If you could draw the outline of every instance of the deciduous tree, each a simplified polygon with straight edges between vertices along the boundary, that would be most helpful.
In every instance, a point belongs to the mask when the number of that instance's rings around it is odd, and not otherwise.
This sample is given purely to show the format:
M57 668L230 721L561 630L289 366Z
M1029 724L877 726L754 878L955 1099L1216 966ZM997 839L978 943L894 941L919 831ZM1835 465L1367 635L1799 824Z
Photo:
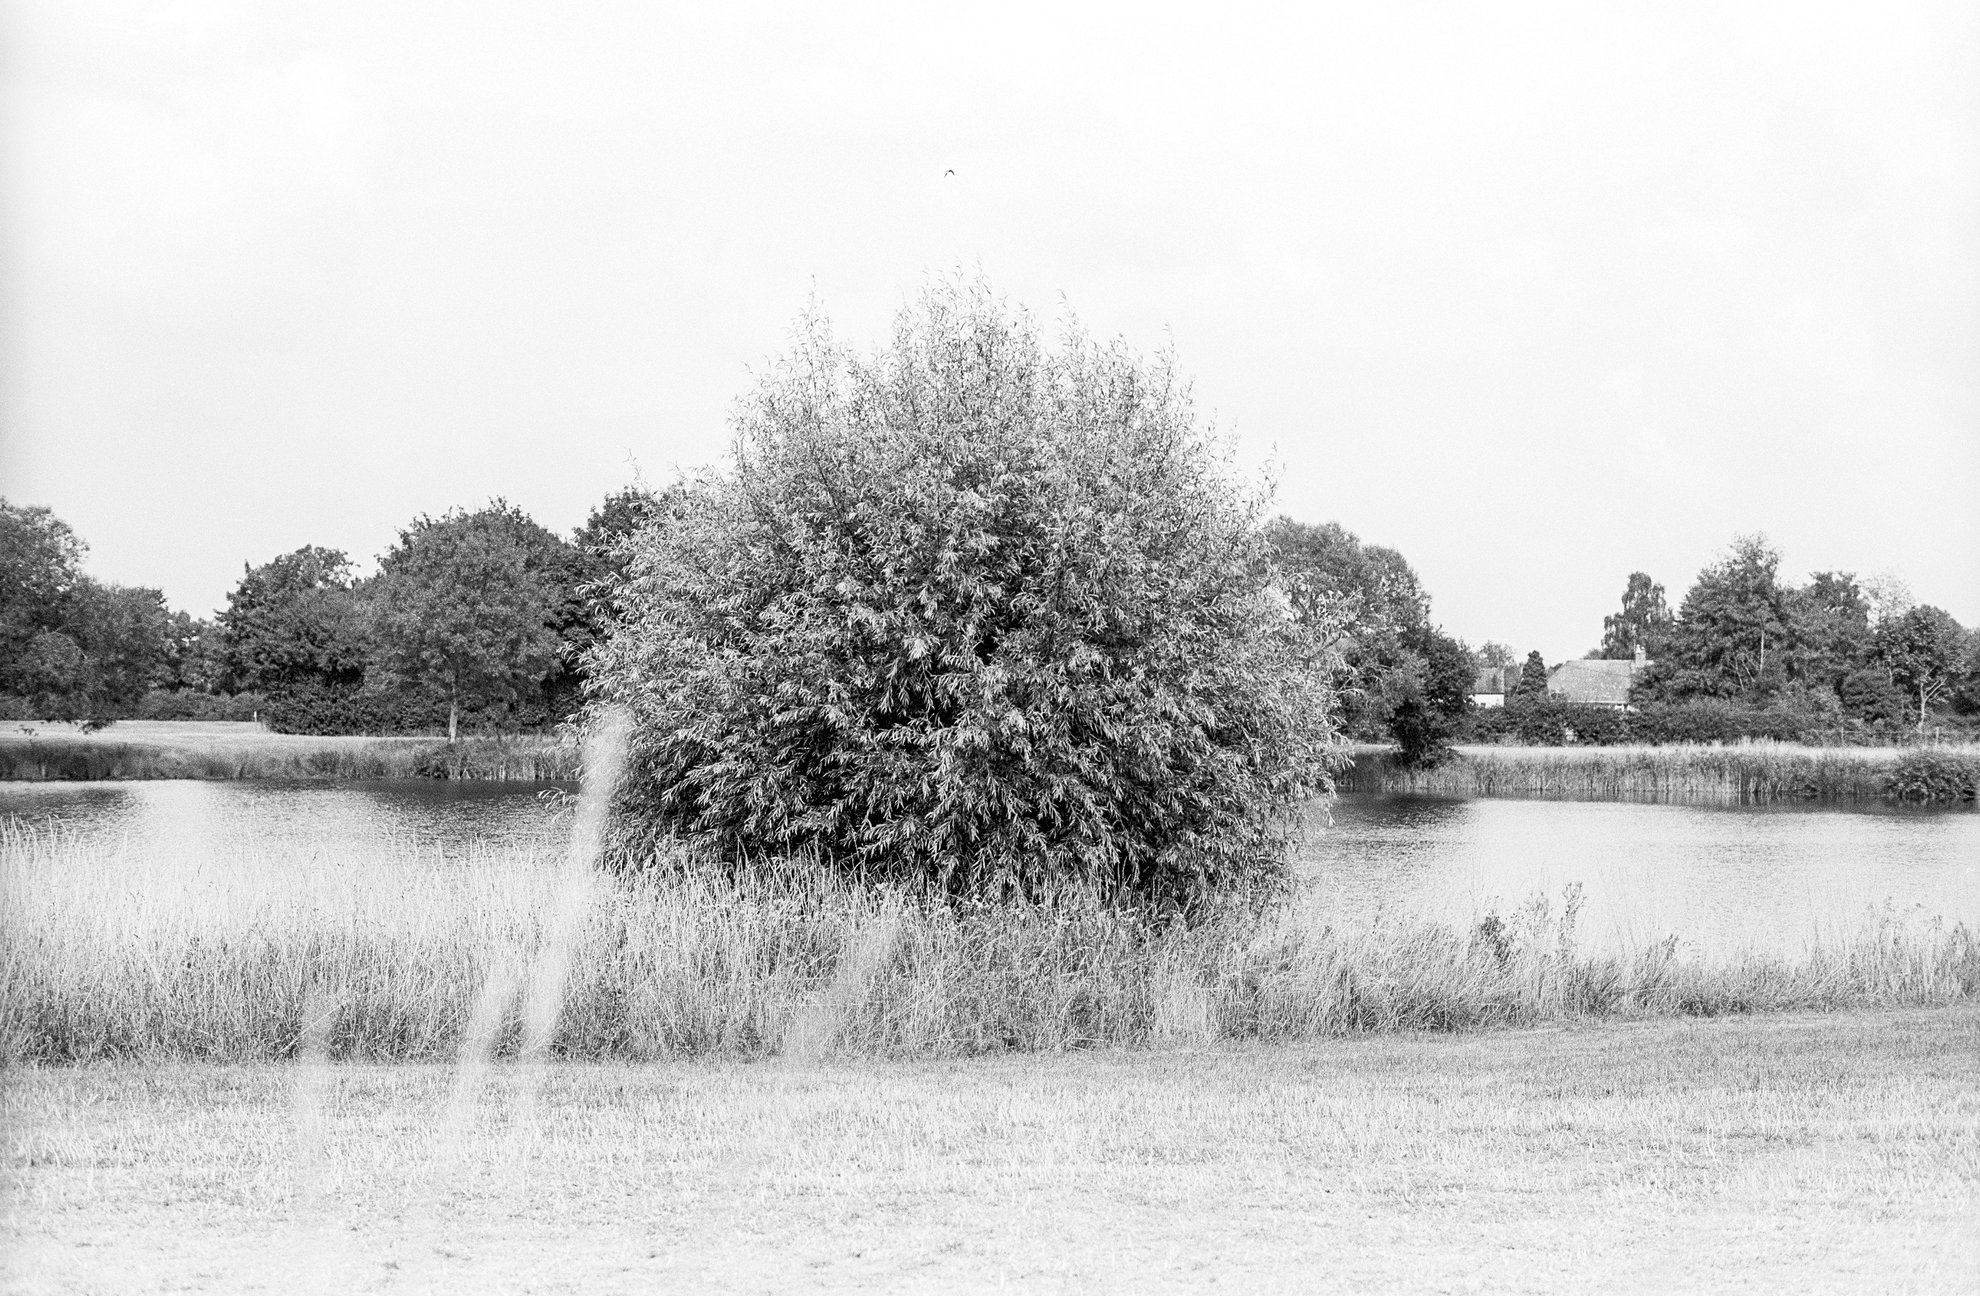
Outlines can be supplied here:
M1762 535L1738 536L1725 556L1702 571L1683 601L1662 659L1636 687L1646 695L1663 701L1705 696L1761 701L1778 689L1787 677L1788 626L1784 592L1777 578L1781 555Z
M1298 621L1338 650L1341 662L1333 684L1342 700L1343 723L1349 735L1369 740L1396 739L1405 763L1434 764L1446 755L1458 722L1470 706L1471 663L1469 650L1431 624L1429 599L1409 563L1395 549L1365 544L1337 523L1309 524L1280 516L1265 528L1278 583Z
M28 682L48 680L47 663L63 654L50 644L30 654L27 646L39 636L59 632L72 621L83 576L80 566L87 548L71 529L44 506L18 506L0 497L0 676L0 687L26 695L39 691L40 684Z
M566 544L505 501L497 500L483 510L417 518L380 562L380 570L365 592L374 666L386 683L439 698L447 704L449 739L456 738L461 707L511 706L538 698L559 668L562 642L557 628L570 600L571 552Z
M1939 608L1920 605L1887 620L1877 627L1875 639L1877 653L1887 666L1892 681L1916 702L1918 729L1923 732L1930 703L1945 697L1960 677L1967 645L1965 633L1955 619Z
M355 690L364 680L368 647L349 560L342 551L306 545L259 566L247 568L218 619L226 673L232 688L280 695L299 688Z
M1070 329L1057 350L981 283L941 281L900 314L888 348L864 358L837 343L815 310L800 321L794 350L768 370L737 413L730 459L670 525L640 530L621 603L626 621L598 656L597 694L632 709L635 737L619 820L629 830L682 838L715 861L795 854L856 875L919 879L966 896L1048 895L1068 886L1187 905L1225 888L1280 881L1301 800L1323 785L1334 752L1326 662L1272 594L1257 497L1231 480L1166 357L1152 364Z
M1604 618L1604 633L1599 656L1608 659L1632 660L1640 648L1653 660L1662 654L1670 636L1674 619L1666 604L1664 586L1653 581L1647 573L1636 571L1628 577L1619 612Z

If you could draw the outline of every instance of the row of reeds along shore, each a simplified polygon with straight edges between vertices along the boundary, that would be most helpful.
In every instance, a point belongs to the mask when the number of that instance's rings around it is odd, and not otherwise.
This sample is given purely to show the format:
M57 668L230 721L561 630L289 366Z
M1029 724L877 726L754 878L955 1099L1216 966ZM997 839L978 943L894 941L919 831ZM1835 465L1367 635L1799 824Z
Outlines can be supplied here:
M0 780L289 779L467 779L521 781L573 780L580 764L576 744L548 734L471 736L452 743L436 737L331 737L273 734L251 724L126 722L104 731L86 733L62 726L16 727L0 731Z
M547 1039L551 1052L576 1059L798 1053L918 1056L1244 1039L1291 1039L1405 1029L1452 1030L1548 1022L1788 1009L1950 1004L1980 994L1980 943L1966 928L1884 914L1793 954L1698 955L1670 940L1620 953L1586 950L1577 943L1574 894L1471 931L1397 917L1341 927L1303 903L1184 925L1097 906L972 908L787 873L734 883L678 874L595 874L574 905L553 842L439 858L429 848L325 850L321 844L242 839L233 850L182 852L16 825L0 826L0 1058L12 1064L118 1058L255 1060L308 1051L349 1059L446 1059L463 1049L512 1052L523 1038L521 999L547 964L568 970Z
M1357 748L1352 766L1337 778L1341 790L1405 792L1466 796L1632 800L1712 800L1737 803L1792 801L1856 802L1883 800L1944 803L1971 802L1980 783L1980 746L1893 747L1821 747L1769 742L1728 745L1569 747L1464 747L1442 764L1426 768L1403 767L1388 748Z

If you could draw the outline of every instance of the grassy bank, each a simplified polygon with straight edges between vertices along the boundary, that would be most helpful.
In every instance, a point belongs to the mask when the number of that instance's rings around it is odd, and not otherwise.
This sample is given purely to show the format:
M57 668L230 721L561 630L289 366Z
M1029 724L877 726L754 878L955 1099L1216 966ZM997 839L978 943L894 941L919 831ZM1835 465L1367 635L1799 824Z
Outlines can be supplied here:
M9 725L0 729L0 780L287 779L381 779L426 778L530 781L575 779L578 765L576 747L548 735L472 736L452 744L434 737L330 737L274 734L254 724L128 721L92 734L64 725Z
M479 1086L440 1066L165 1065L13 1070L0 1091L0 1286L12 1291L1059 1291L1941 1291L1969 1290L1979 1266L1980 1010L1965 1009L1659 1022L1605 1027L948 1061L496 1067Z
M1555 747L1464 747L1448 762L1430 769L1399 768L1388 748L1360 748L1352 766L1338 781L1343 790L1413 792L1464 796L1547 797L1618 800L1698 800L1736 803L1789 801L1862 802L1892 799L1892 772L1907 750L1889 747L1824 747L1759 742L1727 746ZM1980 770L1980 745L1935 749Z
M1306 1038L1409 1029L1452 1030L1578 1020L1964 1002L1980 990L1980 944L1966 928L1884 919L1797 955L1705 960L1665 943L1617 956L1577 948L1574 906L1532 905L1491 935L1401 919L1343 928L1300 906L1186 930L1100 909L947 909L904 896L775 879L740 886L699 881L598 879L559 927L559 861L516 848L441 859L426 848L340 858L325 844L241 844L229 854L173 859L132 846L13 826L0 829L0 1055L60 1063L105 1058L251 1059L289 1056L311 1030L334 1057L369 1059L448 1059L470 1041L501 1054L521 1039L519 989L546 960L568 962L569 977L549 1045L566 1056L595 1059L818 1054L921 1056L1187 1041Z

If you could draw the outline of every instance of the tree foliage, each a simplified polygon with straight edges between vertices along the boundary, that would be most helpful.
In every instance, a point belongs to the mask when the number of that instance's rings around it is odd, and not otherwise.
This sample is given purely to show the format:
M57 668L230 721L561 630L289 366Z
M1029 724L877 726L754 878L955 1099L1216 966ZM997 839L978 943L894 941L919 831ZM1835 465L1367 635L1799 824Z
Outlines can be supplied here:
M1727 554L1702 572L1683 601L1666 650L1640 686L1649 697L1676 700L1695 697L1764 699L1777 691L1786 677L1788 639L1785 594L1777 578L1781 555L1762 535L1738 536Z
M936 282L898 316L890 347L864 359L838 344L815 310L800 321L793 350L771 367L736 413L730 468L686 494L670 524L638 531L621 604L625 625L594 658L597 696L634 714L633 770L620 807L629 833L681 837L718 861L802 853L838 870L927 881L957 895L1048 895L1068 886L1187 905L1223 889L1279 881L1298 805L1327 779L1333 710L1324 657L1272 596L1256 500L1233 484L1165 356L1154 364L1070 329L1056 351L981 283Z
M0 690L24 701L29 711L42 718L104 722L133 713L149 688L169 675L170 618L159 590L103 584L81 572L86 547L70 528L45 507L16 506L0 498Z
M573 559L568 545L503 500L475 512L455 511L438 518L422 516L401 532L399 542L381 558L379 572L364 593L374 668L383 684L445 702L451 734L461 708L511 708L539 700L561 669L560 623L568 619Z
M45 507L17 506L0 497L0 661L18 662L30 642L43 633L57 632L70 623L84 578L80 567L86 548L72 530Z
M223 659L232 687L277 695L299 688L314 687L355 689L363 682L367 645L350 563L343 551L307 546L246 570L219 619L224 644Z
M1369 740L1394 739L1405 764L1432 765L1447 755L1459 721L1469 708L1474 659L1467 647L1432 624L1429 599L1409 563L1394 549L1366 544L1337 523L1305 524L1283 516L1271 521L1265 532L1281 588L1297 620L1340 653L1334 686L1342 700L1343 724L1349 735Z
M1793 586L1779 579L1780 554L1760 536L1744 536L1698 577L1681 606L1666 650L1632 692L1639 703L1682 703L1707 699L1803 715L1805 725L1834 733L1853 726L1885 731L1907 724L1923 728L1934 705L1964 709L1969 639L1958 623L1940 609L1915 606L1905 582L1890 572L1860 583L1850 572L1816 572L1805 585Z
M1843 572L1815 572L1808 585L1784 591L1787 631L1782 649L1784 668L1789 680L1806 688L1839 697L1843 681L1871 655L1871 628L1868 602L1852 574Z
M1664 652L1675 620L1666 603L1664 587L1639 570L1630 574L1622 597L1620 612L1604 618L1604 634L1598 656L1607 659L1632 660L1640 649L1654 660Z
M1548 669L1541 654L1536 649L1529 652L1512 691L1513 696L1521 698L1535 698L1546 697L1548 690Z
M570 590L579 612L563 627L566 657L574 677L582 677L589 654L613 632L618 622L618 601L633 554L632 540L645 526L670 523L687 505L691 492L679 484L657 492L635 484L607 495L573 534L573 577Z
M1892 682L1916 703L1918 729L1924 729L1928 708L1932 702L1945 697L1960 682L1967 638L1956 620L1939 608L1927 605L1914 607L1881 623L1875 633L1876 651L1888 668Z
M86 660L81 692L86 701L81 715L104 719L132 715L148 690L167 678L170 617L162 592L154 588L118 586L87 581L80 590L73 624Z

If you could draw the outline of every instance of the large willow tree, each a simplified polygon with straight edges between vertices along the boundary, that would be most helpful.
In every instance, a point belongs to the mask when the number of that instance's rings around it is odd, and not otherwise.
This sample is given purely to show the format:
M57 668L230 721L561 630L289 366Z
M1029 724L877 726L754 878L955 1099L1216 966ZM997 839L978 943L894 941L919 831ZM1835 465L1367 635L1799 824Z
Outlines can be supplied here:
M941 280L899 314L890 346L864 358L839 345L815 310L799 320L793 349L764 372L735 415L730 463L635 539L617 634L595 656L594 692L634 715L632 766L619 806L630 844L681 839L715 862L794 856L869 878L925 881L956 895L1037 897L1077 889L1186 907L1221 891L1278 882L1301 801L1325 785L1334 746L1327 666L1275 593L1259 526L1263 498L1234 479L1166 357L1153 364L1073 330L1048 349L1033 322L978 282Z

